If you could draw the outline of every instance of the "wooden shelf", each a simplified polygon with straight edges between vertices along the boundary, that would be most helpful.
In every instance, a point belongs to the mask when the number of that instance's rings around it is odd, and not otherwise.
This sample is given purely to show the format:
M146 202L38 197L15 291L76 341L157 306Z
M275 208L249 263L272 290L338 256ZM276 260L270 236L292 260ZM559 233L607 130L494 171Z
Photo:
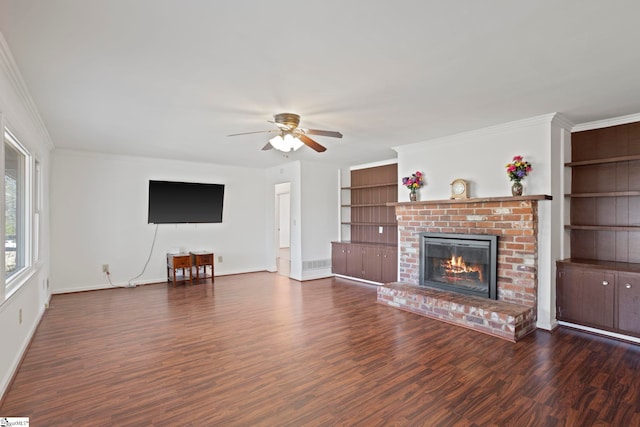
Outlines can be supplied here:
M374 204L357 204L345 205L341 205L341 207L350 208L355 208L374 207L388 207L388 203L378 203Z
M565 194L565 197L578 198L582 198L605 197L623 197L636 196L640 196L640 191L625 191L623 192L605 192L583 193L575 193Z
M629 272L640 273L640 264L638 263L607 261L588 259L569 258L557 261L558 264L571 265L610 270L615 270Z
M473 203L499 202L504 201L515 201L552 200L552 196L548 195L527 195L525 196L514 196L496 197L478 198L456 199L433 200L410 202L393 202L387 203L387 206L421 205L437 205Z
M350 244L365 245L375 247L388 247L392 248L397 247L397 244L391 244L375 242L363 241L356 241L352 240L350 241L331 242L331 243L342 244Z
M571 230L580 230L601 231L640 231L640 226L615 226L593 225L565 225L564 228Z
M594 165L610 163L614 163L628 161L640 160L640 155L628 155L624 156L620 156L607 158L588 160L573 162L564 163L566 167L574 167Z
M358 186L346 187L341 187L341 190L346 190L369 189L386 187L390 187L397 186L398 184L394 182L395 183L391 183L375 184Z

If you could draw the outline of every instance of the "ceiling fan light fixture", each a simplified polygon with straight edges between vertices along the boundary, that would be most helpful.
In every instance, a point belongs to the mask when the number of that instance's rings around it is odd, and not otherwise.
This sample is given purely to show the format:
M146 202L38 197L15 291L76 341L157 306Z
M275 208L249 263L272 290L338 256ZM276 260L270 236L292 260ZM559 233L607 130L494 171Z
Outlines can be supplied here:
M301 140L288 133L283 136L279 135L269 140L270 144L276 149L283 152L287 152L294 151L302 147L304 144Z
M304 144L301 140L296 137L290 134L286 134L284 138L284 140L285 144L289 147L289 151L293 150L294 151L295 151L302 147Z
M281 135L277 135L277 136L269 140L270 144L276 149L285 152L290 150L285 150L285 145L284 140Z
M278 135L270 139L268 143L262 149L264 152L273 148L286 153L297 150L305 145L319 153L326 151L326 148L307 135L316 135L328 137L339 138L343 136L340 132L314 129L306 129L298 128L300 120L300 116L292 113L281 113L274 116L274 120L267 120L277 125L278 130L271 130L248 132L227 135L232 136L245 135L259 133L270 133L277 132Z

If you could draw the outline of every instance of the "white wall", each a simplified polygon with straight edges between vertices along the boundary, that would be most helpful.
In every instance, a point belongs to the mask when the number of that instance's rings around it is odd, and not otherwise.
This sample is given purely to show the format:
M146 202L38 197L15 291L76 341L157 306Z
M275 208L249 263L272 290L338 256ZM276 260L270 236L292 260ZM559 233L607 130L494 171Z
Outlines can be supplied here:
M266 237L265 223L262 219L266 204L266 198L261 186L255 184L265 181L265 170L190 162L119 156L55 149L53 155L51 220L54 225L51 238L52 260L51 281L54 293L110 287L102 271L102 264L110 264L112 282L122 285L141 273L151 250L156 225L147 223L148 197L148 180L161 180L225 184L223 222L218 224L159 224L155 245L146 272L134 283L152 283L166 280L166 252L182 250L209 250L214 251L216 276L262 270L267 268L263 242ZM221 255L224 261L217 262Z
M290 182L291 230L291 278L302 281L331 276L330 266L331 250L330 242L338 239L338 179L339 166L307 162L297 161L268 169L265 184L265 192L267 196L267 206L264 213L267 226L266 251L271 271L275 271L276 249L277 237L275 231L275 185L285 182ZM311 261L320 261L325 259L327 266L323 268L313 268L307 265Z
M553 196L554 201L539 201L538 297L538 328L551 329L556 326L555 311L555 261L561 257L563 235L562 226L563 184L560 172L563 166L563 159L565 130L572 126L555 113L457 135L394 148L398 151L399 201L408 201L408 190L401 185L400 179L417 171L424 172L425 184L419 191L419 200L437 200L448 199L450 195L450 183L457 178L463 178L470 182L471 197L493 197L510 196L511 183L506 174L505 166L516 155L521 155L532 164L532 172L523 180L525 195L544 194Z
M313 279L331 276L331 241L338 241L339 235L336 225L339 221L338 211L335 207L339 204L338 181L339 166L308 162L304 162L302 167L301 186L302 213L301 217L302 241L302 258L306 265L303 271L303 279ZM313 265L326 265L322 267L313 267ZM315 264L308 264L315 261Z
M41 258L33 267L23 286L10 296L0 292L0 342L2 346L0 353L0 397L5 393L12 377L49 301L50 291L47 287L47 279L49 275L49 180L51 140L31 99L4 39L0 33L0 130L6 126L41 164L43 177L43 197L40 250ZM0 272L0 283L4 284L4 267ZM0 159L1 168L4 169L4 160ZM22 311L22 322L18 321ZM4 202L3 191L1 198Z
M277 244L278 238L275 225L275 215L276 209L275 204L276 184L290 183L290 219L291 223L290 236L290 248L291 266L290 277L298 280L302 279L301 237L300 220L301 212L300 189L300 175L301 165L299 161L294 161L286 164L270 168L265 171L266 176L263 191L266 196L266 202L264 211L260 213L264 219L266 236L263 247L267 261L267 271L276 272Z
M408 176L415 171L422 171L425 175L425 184L419 191L419 200L433 200L448 199L450 195L450 183L457 178L463 178L470 182L471 197L492 197L509 196L511 184L506 174L505 165L512 160L514 155L521 155L532 163L533 169L530 175L523 180L524 194L551 194L551 165L548 159L548 146L550 142L549 127L553 114L444 138L394 148L398 153L398 177ZM399 201L408 201L408 190L399 183Z

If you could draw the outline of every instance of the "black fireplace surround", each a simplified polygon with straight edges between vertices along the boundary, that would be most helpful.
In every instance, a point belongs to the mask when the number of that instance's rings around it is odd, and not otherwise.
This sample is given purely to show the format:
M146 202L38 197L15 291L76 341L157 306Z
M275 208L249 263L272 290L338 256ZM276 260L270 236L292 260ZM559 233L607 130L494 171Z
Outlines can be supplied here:
M420 286L432 287L447 291L493 299L497 299L497 252L498 236L490 235L433 233L425 232L420 234L420 243L419 274Z

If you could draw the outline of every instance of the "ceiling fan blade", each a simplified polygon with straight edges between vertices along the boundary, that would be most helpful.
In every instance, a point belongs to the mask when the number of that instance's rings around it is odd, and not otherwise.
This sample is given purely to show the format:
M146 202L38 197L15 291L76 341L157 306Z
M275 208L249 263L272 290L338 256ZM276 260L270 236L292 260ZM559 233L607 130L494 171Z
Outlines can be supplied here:
M318 152L322 152L326 151L326 148L310 138L303 134L302 134L297 137L302 141L302 142L311 148Z
M335 131L331 131L312 129L304 129L305 134L316 135L338 138L342 138L344 136L339 132Z
M262 133L267 133L280 132L279 128L278 130L273 129L275 130L266 130L262 131L248 132L233 134L227 135L227 137L244 135Z
M270 150L274 148L273 147L269 141L262 149L264 151Z
M269 123L273 123L274 124L282 131L290 131L294 129L294 128L289 125L280 123L278 123L272 120L268 120Z

